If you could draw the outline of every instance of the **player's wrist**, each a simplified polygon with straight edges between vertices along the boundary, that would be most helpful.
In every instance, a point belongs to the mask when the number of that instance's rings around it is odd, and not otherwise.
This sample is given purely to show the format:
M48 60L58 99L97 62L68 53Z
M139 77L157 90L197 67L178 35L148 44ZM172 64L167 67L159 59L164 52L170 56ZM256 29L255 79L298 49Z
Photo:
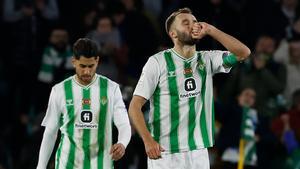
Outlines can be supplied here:
M208 23L207 28L206 34L212 37L214 37L217 33L219 30L214 26L209 24Z
M150 144L154 141L155 141L151 135L149 133L149 136L144 137L143 140L144 144L146 145Z

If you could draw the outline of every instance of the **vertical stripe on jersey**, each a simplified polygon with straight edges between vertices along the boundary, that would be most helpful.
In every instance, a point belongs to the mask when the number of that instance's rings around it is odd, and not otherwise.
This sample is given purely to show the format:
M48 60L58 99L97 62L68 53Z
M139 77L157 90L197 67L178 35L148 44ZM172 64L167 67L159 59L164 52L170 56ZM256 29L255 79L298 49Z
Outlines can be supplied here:
M170 95L171 104L170 105L170 110L171 116L170 121L171 119L170 143L170 147L171 153L174 153L179 152L178 130L179 124L179 98L176 79L175 65L174 63L170 52L165 52L164 54L167 65L168 75L168 83Z
M160 89L158 85L156 89L154 92L153 97L154 111L153 124L152 122L153 126L153 130L154 140L158 142L159 144L160 132L161 132L160 127L161 127L160 124Z
M75 142L73 138L74 136L74 122L75 118L74 109L74 103L72 85L72 79L71 79L64 81L64 86L65 94L66 104L68 119L69 120L67 123L67 136L65 137L68 137L70 141L70 147L68 156L68 160L66 166L67 169L69 169L73 168L74 164L75 156Z
M100 90L100 111L99 115L98 134L98 143L99 147L98 154L98 169L102 169L104 168L103 163L104 153L105 135L106 118L108 105L107 90L107 79L101 77L99 78Z
M83 130L82 143L83 143L82 147L84 152L84 156L83 167L85 169L89 169L91 168L90 151L90 129L81 129ZM82 110L90 110L91 99L90 94L90 88L83 88L82 91L83 95L82 102Z
M195 101L196 101L195 97L190 97L189 100L189 110L188 127L188 141L189 149L192 150L196 149L196 146L194 138L194 130L196 126L196 120L195 122L196 117L195 106ZM193 74L191 66L191 62L184 62L184 74L186 79L194 76L193 75Z
M61 133L61 137L59 145L56 153L55 166L56 169L59 169L59 160L61 156L62 149L62 145L64 145L64 135L65 134ZM61 113L60 123L60 127L62 126L63 122L63 114Z
M56 155L55 164L56 162L55 169L59 169L59 163L61 155L62 150L62 146L64 143L64 136L62 133L61 136L60 142Z
M207 127L206 119L205 102L206 83L206 66L203 61L199 52L198 54L198 69L197 67L200 76L201 76L202 83L201 90L201 96L202 104L200 118L200 125L202 137L204 145L204 147L208 147L210 146L208 134Z

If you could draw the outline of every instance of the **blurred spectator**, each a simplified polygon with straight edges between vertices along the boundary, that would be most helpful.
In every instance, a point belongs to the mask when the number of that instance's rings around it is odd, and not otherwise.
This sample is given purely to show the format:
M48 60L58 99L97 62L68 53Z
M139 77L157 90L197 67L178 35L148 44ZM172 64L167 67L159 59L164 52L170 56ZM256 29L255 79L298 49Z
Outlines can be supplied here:
M242 19L242 26L242 35L244 39L245 39L247 43L246 44L250 46L251 49L254 49L258 38L263 34L269 34L273 30L277 28L277 17L274 17L274 8L276 8L276 2L273 0L246 0L240 14ZM276 36L272 34L271 34L271 36Z
M116 24L121 34L122 42L127 46L128 52L128 61L126 67L128 74L136 79L138 78L139 74L138 72L141 72L143 65L147 61L148 57L152 55L158 48L159 42L157 35L157 33L154 28L150 21L143 13L143 7L140 0L122 0L120 4L116 4L115 8L113 11L113 17ZM127 57L124 54L123 57Z
M285 163L284 168L289 169L294 169L299 167L300 165L300 146L299 148L300 142L300 88L293 93L293 98L292 96L293 103L291 108L285 113L279 116L272 121L272 130L281 142L285 149L287 155L286 156L282 156L281 160L286 162Z
M256 96L256 92L251 88L244 88L240 93L236 100L229 104L221 116L221 127L220 134L217 141L217 146L219 150L223 164L222 168L227 169L236 169L239 158L239 142L242 136L245 133L249 139L246 140L245 149L245 169L256 168L257 162L257 157L255 145L256 139L255 132L258 122L257 112L253 108L255 101ZM242 125L246 119L247 124L246 125L250 128L243 129ZM248 119L245 118L248 117Z
M292 97L293 102L292 107L285 113L274 119L272 123L272 130L285 146L288 152L290 153L294 150L298 148L299 148L300 138L300 88L293 93L293 99Z
M94 22L95 18L98 14L99 10L97 2L105 2L108 0L59 0L58 3L60 14L61 12L60 18L60 22L66 25L66 29L69 30L70 42L73 43L79 38L84 37L87 33L87 32L91 30L93 25L91 24ZM102 9L103 6L100 5Z
M279 62L284 64L286 66L287 70L287 83L285 88L284 91L285 100L287 101L287 106L291 105L292 97L292 93L296 91L296 90L300 88L300 39L292 39L288 41L284 40L283 40L280 45L275 55L274 54L274 59Z
M257 41L255 49L253 53L253 57L245 64L234 69L232 73L234 79L229 81L225 85L224 90L222 90L222 100L226 103L226 97L234 97L238 90L246 87L250 87L254 88L257 94L256 101L256 107L260 116L266 116L270 117L278 113L279 109L281 105L280 100L280 95L285 87L286 83L286 70L285 66L279 63L275 62L273 57L275 49L275 42L273 38L268 36L261 36Z
M59 12L56 0L4 0L4 9L3 18L6 24L10 25L11 30L10 30L12 37L11 37L16 46L16 50L14 50L16 53L16 61L20 62L19 59L23 61L27 59L33 59L28 61L34 61L34 52L45 45L46 41L46 37L48 36L51 26L59 19Z
M274 12L272 13L274 14L273 17L277 19L275 20L272 19L272 21L271 26L275 28L275 29L272 30L273 33L279 41L280 40L284 38L289 39L293 37L295 33L294 26L295 22L296 24L297 19L300 19L299 4L298 0L280 0L278 5Z
M119 31L114 27L111 18L108 16L103 16L98 18L96 22L96 29L89 32L86 36L88 38L95 41L97 43L99 51L99 55L101 56L100 63L100 65L97 70L98 73L106 76L115 81L118 81L118 70L117 70L115 61L116 57L116 52L120 49L121 45L121 39Z
M72 54L71 47L69 41L69 36L67 30L63 28L57 28L53 29L49 38L49 43L47 47L45 47L42 57L42 61L40 69L37 77L38 81L38 87L39 92L36 95L36 110L38 113L43 112L46 110L47 103L49 94L52 86L65 78L73 73L73 67L71 63Z
M155 0L157 1L149 0L143 0L143 3L145 7L146 12L150 14L156 19L158 19L162 11L162 0Z
M33 101L35 87L31 84L36 84L36 78L40 61L40 56L43 48L46 43L50 28L59 18L59 14L56 2L56 0L3 0L3 20L7 32L5 32L8 44L6 50L10 51L5 56L6 63L10 65L7 66L8 80L8 92L9 94L7 98L8 102L6 106L10 109L8 113L12 120L8 121L10 126L10 134L6 137L7 143L7 148L11 150L14 161L20 161L20 152L22 148L26 143L27 139L30 137L29 116L33 115L34 110ZM14 162L12 167L17 168L18 162Z

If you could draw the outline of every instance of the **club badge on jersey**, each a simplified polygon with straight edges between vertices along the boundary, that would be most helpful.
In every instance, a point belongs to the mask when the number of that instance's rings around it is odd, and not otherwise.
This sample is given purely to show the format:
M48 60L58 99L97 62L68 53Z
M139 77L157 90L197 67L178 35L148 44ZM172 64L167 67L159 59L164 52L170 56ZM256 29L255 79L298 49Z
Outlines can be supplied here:
M100 101L101 104L103 105L107 104L108 101L106 96L103 96Z
M89 99L82 99L82 105L85 106L83 105L90 106L91 104L91 100Z
M185 68L184 71L184 75L189 76L193 74L193 72L192 68L188 67L190 68Z
M197 66L200 70L204 70L205 66L205 63L201 62L203 61L198 61L198 65Z

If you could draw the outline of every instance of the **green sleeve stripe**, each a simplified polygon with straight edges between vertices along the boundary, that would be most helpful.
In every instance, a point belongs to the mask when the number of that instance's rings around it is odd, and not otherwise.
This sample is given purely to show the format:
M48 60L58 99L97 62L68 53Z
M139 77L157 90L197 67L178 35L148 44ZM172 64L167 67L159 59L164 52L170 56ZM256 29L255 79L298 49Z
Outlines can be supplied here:
M236 65L238 63L237 56L233 54L230 54L230 55L223 57L223 65L226 67L232 67Z

